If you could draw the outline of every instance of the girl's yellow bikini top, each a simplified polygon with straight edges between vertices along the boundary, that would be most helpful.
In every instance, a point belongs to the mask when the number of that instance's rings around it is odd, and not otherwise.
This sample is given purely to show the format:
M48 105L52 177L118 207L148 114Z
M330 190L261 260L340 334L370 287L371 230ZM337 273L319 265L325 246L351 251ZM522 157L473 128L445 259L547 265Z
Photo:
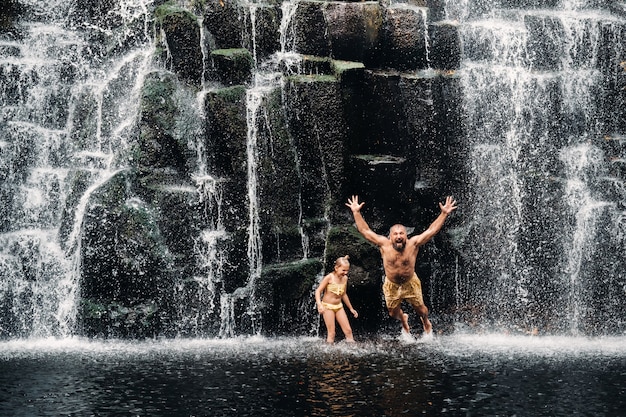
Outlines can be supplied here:
M341 297L344 293L346 288L346 284L334 283L329 283L327 286L327 290Z

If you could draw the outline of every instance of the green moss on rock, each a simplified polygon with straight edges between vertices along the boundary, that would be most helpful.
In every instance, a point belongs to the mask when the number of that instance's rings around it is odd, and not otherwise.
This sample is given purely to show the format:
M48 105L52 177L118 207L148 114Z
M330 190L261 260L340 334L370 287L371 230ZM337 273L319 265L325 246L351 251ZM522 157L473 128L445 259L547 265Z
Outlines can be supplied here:
M179 6L174 4L168 3L169 4L164 4L156 8L154 12L154 15L158 23L162 23L169 17L173 15L177 15L185 18L196 23L197 19L194 14L187 10Z
M333 72L338 75L340 75L344 72L354 70L361 70L365 68L365 65L361 62L346 61L336 60L332 60L332 66Z
M167 67L177 74L180 78L188 83L199 87L202 81L203 67L203 55L201 45L201 35L197 17L189 10L170 4L166 4L156 8L154 13L156 22L157 48L166 46L167 54L160 54L160 59L164 61Z
M272 294L277 295L282 299L289 299L294 300L308 295L316 280L316 278L320 273L323 264L317 259L309 259L291 263L270 265L265 267L257 284L257 287L260 292L267 295Z
M236 85L245 84L251 81L252 77L252 72L254 65L254 60L252 54L246 48L235 48L231 49L220 49L212 51L211 55L216 75L219 81L226 85Z
M213 95L227 102L232 103L240 103L245 95L246 90L245 86L239 85L215 90L213 90Z

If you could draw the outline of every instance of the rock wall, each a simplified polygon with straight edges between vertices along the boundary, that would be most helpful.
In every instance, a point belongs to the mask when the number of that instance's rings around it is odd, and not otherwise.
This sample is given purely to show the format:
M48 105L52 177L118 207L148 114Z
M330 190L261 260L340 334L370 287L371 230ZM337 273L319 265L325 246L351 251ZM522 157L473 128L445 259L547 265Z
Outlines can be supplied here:
M462 51L458 22L445 20L445 2L367 2L311 1L251 4L228 1L196 1L188 8L163 4L154 11L157 61L162 68L146 78L137 140L128 171L102 189L102 198L110 198L109 187L125 185L125 193L116 192L119 199L102 205L93 200L85 225L86 237L83 243L83 314L86 333L115 335L178 334L232 335L245 333L298 334L317 331L312 291L320 277L331 269L336 256L351 255L350 295L361 316L352 322L356 332L373 332L396 324L386 316L380 289L382 270L378 252L355 232L349 210L343 205L349 195L358 194L365 203L364 216L374 230L384 235L391 224L401 222L420 232L438 215L437 202L452 194L461 199L468 194L468 146L461 106L464 94L458 74ZM458 310L458 268L463 266L462 245L453 246L451 231L457 232L462 209L449 220L441 234L424 248L418 259L418 274L423 278L426 301L443 329L446 311ZM549 31L559 30L559 20L529 16L524 23L531 35L528 46L537 51L527 64L543 71L558 68L560 58ZM201 133L190 138L178 130L189 116L176 98L181 91L202 96ZM212 194L204 198L193 195L202 159ZM497 8L539 8L538 2L507 2ZM494 4L471 8L474 14L489 13ZM115 246L108 239L113 233L129 241ZM209 229L220 236L209 242L200 237ZM267 83L259 77L278 74L280 81ZM102 309L118 319L97 320ZM102 281L115 282L116 295ZM203 261L207 247L216 253ZM544 253L537 262L541 264L551 256ZM107 269L116 272L105 279Z
M470 322L492 293L479 294L480 305L459 305L459 287L494 287L487 272L495 261L491 254L503 252L499 239L476 251L491 218L463 201L481 202L474 185L484 180L468 162L475 139L469 129L485 121L486 132L508 122L480 112L508 92L497 87L476 99L472 121L463 107L469 94L461 60L485 62L497 58L497 39L481 38L480 27L462 43L460 24L448 16L457 3L443 0L248 2L229 0L158 1L150 3L147 22L123 15L125 0L74 1L64 20L67 30L77 31L89 41L75 52L96 63L114 60L149 38L150 66L144 75L143 52L129 57L117 74L109 74L100 96L86 88L62 108L52 108L47 116L59 131L72 119L71 131L64 132L66 154L90 150L95 137L111 137L112 171L95 155L81 167L64 160L70 189L60 216L60 244L67 254L78 252L78 314L75 334L104 337L202 336L315 334L320 327L312 293L321 276L330 271L337 256L351 255L349 292L360 319L351 321L356 335L398 326L387 317L381 293L382 269L379 252L357 233L345 200L356 193L366 204L362 212L373 230L384 235L391 224L402 223L419 233L439 214L438 202L452 194L462 202L439 235L420 251L417 267L437 328L444 329L455 317ZM550 210L565 182L551 166L568 135L586 128L581 121L564 119L557 77L541 86L546 118L527 117L526 130L552 136L541 153L528 143L520 153L530 161L521 174L529 191L521 201L524 233L511 243L527 251L530 269L540 269L548 284L537 285L537 299L560 306L553 295L563 284L551 275L560 243L551 239L553 224L570 221ZM623 185L625 75L620 42L625 31L612 23L601 29L598 60L606 84L597 114L590 122L601 127L612 182ZM529 35L524 64L536 71L557 71L561 65L554 33L564 30L558 17L527 13L521 22ZM560 7L561 1L497 0L476 2L464 18L493 17L494 9L505 16L523 10ZM13 0L0 14L0 28L19 40L19 29L13 26L29 9ZM128 94L137 78L142 92L131 110L117 106L117 99ZM598 1L592 5L623 20L624 2ZM81 82L83 68L67 63L61 78L68 84ZM110 121L138 110L121 131ZM615 208L624 203L618 185L613 185ZM607 265L613 275L623 270L623 260ZM620 233L611 235L610 248L621 248ZM547 218L555 221L538 232L535 225ZM11 214L3 212L2 226L9 231ZM100 107L99 124L88 123ZM0 72L0 81L11 81L11 75ZM551 173L546 183L543 168Z
M349 210L343 205L350 194L359 194L367 204L364 213L373 228L383 235L391 224L399 221L419 230L426 227L438 213L437 201L459 190L458 166L463 155L458 119L459 86L454 71L459 66L460 44L455 24L429 21L429 10L424 3L335 2L301 1L296 4L289 21L279 3L196 2L189 8L164 4L154 10L157 57L163 68L148 76L144 84L139 131L128 169L118 174L92 196L84 223L81 326L87 335L142 336L149 334L216 334L224 330L224 308L232 308L235 333L251 332L259 328L248 316L260 316L263 334L310 333L316 322L312 292L320 275L329 271L336 256L351 255L350 293L362 317L353 324L358 331L376 331L386 320L380 290L382 271L378 253L355 232ZM295 52L302 58L296 68L278 63L283 80L262 94L261 111L255 121L257 199L262 270L251 284L249 173L250 112L247 95L255 88L255 75L274 63L279 52ZM175 90L193 92L204 91L201 148L205 151L206 172L219 188L219 201L203 200L193 193L199 161L189 138L175 131L186 117ZM216 221L223 230L219 243L219 272L212 291L203 291L197 279L216 267L201 262L202 230L217 228ZM428 248L419 259L427 290L430 257ZM234 294L239 290L247 294L224 307L220 294ZM430 245L448 254L445 232ZM203 317L190 326L185 316ZM444 267L438 274L449 274Z

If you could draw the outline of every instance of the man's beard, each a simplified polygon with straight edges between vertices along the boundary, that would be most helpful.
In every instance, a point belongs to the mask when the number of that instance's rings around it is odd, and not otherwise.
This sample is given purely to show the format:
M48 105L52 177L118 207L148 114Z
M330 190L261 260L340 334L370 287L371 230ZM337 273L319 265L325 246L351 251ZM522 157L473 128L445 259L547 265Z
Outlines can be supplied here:
M398 241L394 241L393 244L393 248L398 251L403 251L405 247L406 243L404 240L399 242Z

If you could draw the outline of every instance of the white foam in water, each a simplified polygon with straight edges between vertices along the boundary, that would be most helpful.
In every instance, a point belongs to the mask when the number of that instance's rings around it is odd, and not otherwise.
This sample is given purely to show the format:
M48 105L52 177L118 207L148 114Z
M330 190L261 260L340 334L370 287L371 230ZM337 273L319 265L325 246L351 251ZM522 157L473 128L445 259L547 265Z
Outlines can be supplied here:
M402 330L399 335L398 340L401 345L405 345L422 344L432 343L436 340L433 332L427 333L426 332L422 333L418 336L406 332Z
M426 332L422 334L421 339L424 342L431 342L435 340L434 334L431 330L431 332L427 333Z
M510 335L495 333L491 334L457 334L445 337L445 341L442 345L445 353L453 356L470 354L479 352L485 354L498 355L502 354L522 356L529 355L544 357L550 357L554 356L567 357L582 355L593 355L622 357L626 355L626 340L625 336L600 337L596 338L561 336Z
M330 346L320 337L294 337L272 338L257 336L226 338L160 339L144 341L112 340L98 340L74 337L61 338L17 339L0 342L0 359L7 360L11 358L68 354L77 355L120 356L127 357L159 355L174 356L195 354L213 356L247 355L252 353L261 357L297 357L330 353L338 355L357 356L369 355L396 356L399 350L410 349L415 346L427 356L437 352L449 357L465 357L477 354L495 357L527 357L550 359L563 359L581 357L626 357L626 336L599 337L595 338L560 336L537 336L509 335L500 333L482 334L461 334L418 337L403 332L399 337L370 340L357 340L355 344L342 341Z
M84 414L124 415L138 403L132 414L141 414L148 409L151 415L205 415L207 410L220 416L331 415L383 415L434 415L466 415L471 408L473 415L516 415L524 406L524 415L568 416L584 409L588 415L622 415L624 402L620 394L626 357L626 337L588 339L572 337L512 336L503 334L464 334L435 337L436 343L401 344L397 332L352 344L343 341L329 346L321 337L266 338L258 336L223 339L170 339L135 342L115 340L62 339L16 340L0 343L0 364L4 364L0 379L5 394L0 409L2 415L32 415L34 409L41 415L67 414L69 410L80 410Z
M408 332L402 330L398 338L399 341L404 344L412 344L417 343L417 339L412 335Z

